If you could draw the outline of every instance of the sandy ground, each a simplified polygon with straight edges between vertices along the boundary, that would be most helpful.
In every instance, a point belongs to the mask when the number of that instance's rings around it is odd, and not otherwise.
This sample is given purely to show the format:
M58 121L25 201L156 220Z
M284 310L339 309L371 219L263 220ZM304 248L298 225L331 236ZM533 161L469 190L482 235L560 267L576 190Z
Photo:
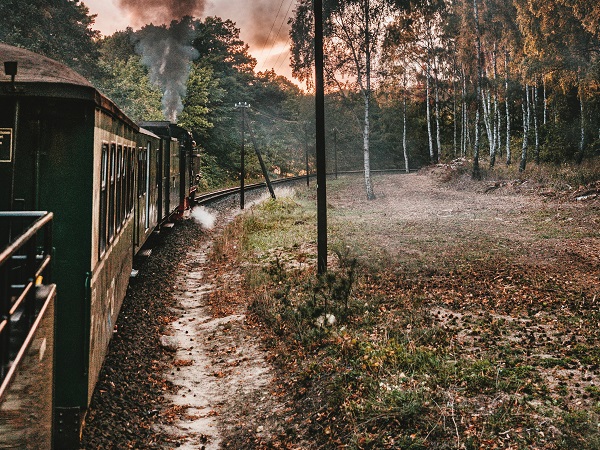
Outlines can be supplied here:
M214 240L208 239L189 251L175 283L175 295L177 307L172 310L176 319L163 338L163 344L174 351L174 365L164 376L176 387L175 391L164 396L168 406L158 429L170 435L170 440L177 443L177 449L201 449L238 448L236 443L228 438L232 433L252 435L254 440L268 439L277 426L274 418L283 407L270 393L270 387L275 382L272 368L267 361L267 353L261 345L262 336L253 325L246 322L247 305L244 301L224 307L226 314L216 314L209 299L218 291L239 284L241 278L240 267L234 267L226 274L215 270L208 258ZM201 208L191 213L193 218L214 237L241 211L232 207L223 212L223 208ZM247 202L246 211L251 210L252 206L268 198L265 194Z

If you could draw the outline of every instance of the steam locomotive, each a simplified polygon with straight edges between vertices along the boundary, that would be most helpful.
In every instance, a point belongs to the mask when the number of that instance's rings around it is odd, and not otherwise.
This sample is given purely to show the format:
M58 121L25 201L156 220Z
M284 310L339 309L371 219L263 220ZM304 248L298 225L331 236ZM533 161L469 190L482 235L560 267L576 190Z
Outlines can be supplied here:
M82 425L126 291L133 266L133 259L153 232L173 215L187 209L194 194L194 145L189 131L167 122L135 124L109 99L92 86L85 78L58 62L23 49L0 44L0 61L5 62L5 74L0 76L0 211L50 211L54 214L52 280L57 286L55 332L53 438L54 448L78 448ZM17 232L14 225L0 224L0 251L9 244ZM0 302L5 317L13 299L8 292ZM3 358L3 365L12 363Z

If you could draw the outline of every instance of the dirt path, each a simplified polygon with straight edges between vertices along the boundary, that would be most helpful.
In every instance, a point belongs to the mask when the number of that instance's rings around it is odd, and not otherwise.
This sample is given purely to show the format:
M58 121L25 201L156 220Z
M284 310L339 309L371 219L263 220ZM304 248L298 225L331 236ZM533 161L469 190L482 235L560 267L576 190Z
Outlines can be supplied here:
M216 263L208 259L215 241L226 226L239 212L234 208L221 215L216 209L204 209L204 218L209 213L216 219L216 228L211 232L211 237L190 250L175 282L176 307L172 311L176 319L168 328L162 342L174 352L174 364L164 376L176 388L164 397L167 405L158 428L170 436L170 441L176 443L177 448L214 450L222 448L240 448L247 445L253 446L277 433L278 425L276 418L283 405L270 394L275 375L268 361L268 354L262 346L262 336L253 324L247 322L247 304L241 296L241 268L227 262ZM266 199L264 195L246 204L249 211L255 203Z

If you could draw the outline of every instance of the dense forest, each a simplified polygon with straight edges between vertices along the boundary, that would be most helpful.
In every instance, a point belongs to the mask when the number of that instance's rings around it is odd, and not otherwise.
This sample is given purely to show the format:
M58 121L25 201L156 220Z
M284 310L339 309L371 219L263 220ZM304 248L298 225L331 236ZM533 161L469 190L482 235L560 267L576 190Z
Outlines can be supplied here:
M600 146L599 95L600 7L596 2L556 0L545 1L531 0L435 0L413 1L380 0L332 1L324 0L325 68L330 94L336 93L341 101L354 100L357 123L362 132L365 168L371 158L376 166L391 158L415 165L461 157L473 158L473 178L479 178L482 158L492 167L501 159L506 164L517 163L523 172L528 162L581 162L587 156L597 154ZM300 0L292 25L293 55L292 66L296 76L311 83L313 52L311 45L312 0Z
M463 157L473 160L473 177L480 177L482 167L513 163L523 172L529 163L579 163L598 154L600 147L600 5L585 0L324 0L327 145L329 169L350 170L406 169ZM238 176L241 111L234 106L240 102L250 103L248 133L266 157L273 173L303 173L306 152L313 166L313 66L314 62L312 0L298 0L289 23L293 73L306 87L305 91L272 71L255 72L256 63L234 22L212 16L202 19L185 17L166 25L146 25L139 30L127 29L102 38L94 28L94 19L84 3L68 0L7 0L0 5L0 41L28 48L59 60L81 72L136 120L173 119L192 130L204 153L204 184L220 184ZM184 74L161 79L156 60L160 42L181 47L167 66L180 66ZM249 161L249 177L259 177L258 163ZM176 102L174 116L165 109L168 102Z

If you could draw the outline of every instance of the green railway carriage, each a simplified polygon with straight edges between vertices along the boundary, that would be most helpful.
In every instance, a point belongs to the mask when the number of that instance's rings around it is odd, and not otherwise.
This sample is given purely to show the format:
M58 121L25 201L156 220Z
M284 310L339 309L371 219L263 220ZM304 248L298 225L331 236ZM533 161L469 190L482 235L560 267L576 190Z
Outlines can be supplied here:
M156 175L161 171L160 162L161 138L146 129L140 128L138 138L137 168L135 202L135 224L133 250L134 255L139 252L158 224L160 215L158 206L159 186L159 181Z
M162 189L160 190L158 203L161 211L167 211L175 207L180 209L188 207L188 199L194 197L195 188L195 175L194 158L197 154L191 134L185 129L167 121L154 121L152 122L141 122L141 126L161 137L161 148L159 157L164 161L162 177Z
M169 136L160 137L147 130L142 130L85 79L62 64L23 49L0 44L0 61L9 62L8 75L0 75L0 211L25 210L43 210L54 212L54 249L53 282L57 284L54 414L54 444L56 448L78 448L81 429L129 281L134 256L161 221L180 208L180 194L187 185L185 171L178 170L185 164L185 153L180 152L178 142Z

